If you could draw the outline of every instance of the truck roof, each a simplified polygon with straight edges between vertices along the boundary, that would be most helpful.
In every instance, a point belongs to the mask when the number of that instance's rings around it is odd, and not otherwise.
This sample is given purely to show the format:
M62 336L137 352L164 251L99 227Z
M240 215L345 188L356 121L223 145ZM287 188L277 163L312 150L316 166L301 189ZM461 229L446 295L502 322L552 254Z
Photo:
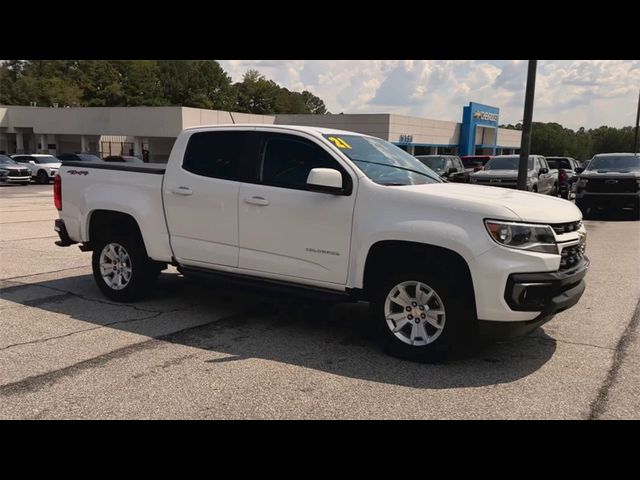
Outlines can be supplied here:
M225 124L203 125L185 128L184 131L208 131L219 128L222 129L236 128L241 129L257 127L299 131L309 133L317 136L329 134L355 135L362 136L370 136L361 133L350 131L322 127L297 125L271 124L257 123L258 124L249 123L237 124Z

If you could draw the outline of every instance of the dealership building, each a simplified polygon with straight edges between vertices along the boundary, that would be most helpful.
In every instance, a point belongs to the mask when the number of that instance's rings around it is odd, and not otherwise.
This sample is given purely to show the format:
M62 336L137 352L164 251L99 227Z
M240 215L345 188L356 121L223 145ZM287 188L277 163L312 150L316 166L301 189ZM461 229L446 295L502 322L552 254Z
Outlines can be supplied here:
M88 152L102 156L123 154L140 156L151 162L166 162L177 135L185 128L203 125L251 123L318 126L358 132L386 139L413 154L456 154L460 155L517 153L520 146L521 131L499 128L499 108L472 102L463 108L462 122L429 119L388 113L370 114L288 115L259 115L184 107L103 107L57 108L17 106L0 106L0 151L8 154L21 153L50 153L55 155L63 153Z

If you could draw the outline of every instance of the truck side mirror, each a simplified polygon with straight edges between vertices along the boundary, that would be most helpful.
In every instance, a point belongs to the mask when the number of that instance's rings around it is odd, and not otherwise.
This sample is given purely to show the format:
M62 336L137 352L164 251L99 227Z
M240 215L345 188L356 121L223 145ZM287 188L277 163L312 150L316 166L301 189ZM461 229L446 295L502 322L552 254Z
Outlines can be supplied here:
M451 167L450 169L449 167L448 174L450 175L456 173L457 173L457 169L455 167Z
M338 170L327 168L314 168L309 173L307 180L307 185L309 190L318 192L338 194L344 193L342 175Z
M575 173L578 174L582 173L584 171L584 167L578 167L575 169Z
M549 170L547 168L543 167L539 169L539 174L545 174L549 172Z

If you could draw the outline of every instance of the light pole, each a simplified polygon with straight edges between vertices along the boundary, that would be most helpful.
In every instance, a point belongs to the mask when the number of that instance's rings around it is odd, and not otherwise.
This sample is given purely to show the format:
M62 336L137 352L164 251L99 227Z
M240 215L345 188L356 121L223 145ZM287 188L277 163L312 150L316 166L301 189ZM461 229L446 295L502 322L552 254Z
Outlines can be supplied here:
M637 154L639 150L640 146L638 140L639 135L640 113L640 91L639 93L638 104L636 122L635 130L634 145L634 154Z
M537 60L529 60L525 98L522 135L521 140L520 155L518 173L517 188L523 190L527 190L527 182L528 160L530 148L533 106L534 98Z

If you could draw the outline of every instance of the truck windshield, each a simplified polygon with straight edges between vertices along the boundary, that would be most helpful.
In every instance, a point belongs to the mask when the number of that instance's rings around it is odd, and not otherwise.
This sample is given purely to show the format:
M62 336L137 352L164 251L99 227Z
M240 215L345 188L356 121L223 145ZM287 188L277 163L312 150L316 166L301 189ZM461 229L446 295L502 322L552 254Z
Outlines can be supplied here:
M484 168L486 170L518 170L519 156L502 156L500 157L495 157L487 162ZM528 164L528 168L531 169L533 168L533 159L529 157Z
M446 161L443 157L436 157L420 156L417 157L420 161L431 169L439 173L444 171L445 167Z
M412 185L435 183L443 183L436 173L414 157L398 147L379 138L356 135L325 134L324 137L343 153L369 178L378 184L391 186Z
M623 156L623 155L618 156L614 155L608 155L604 156L595 156L588 164L587 170L591 171L595 170L618 171L640 171L640 156L627 155Z

